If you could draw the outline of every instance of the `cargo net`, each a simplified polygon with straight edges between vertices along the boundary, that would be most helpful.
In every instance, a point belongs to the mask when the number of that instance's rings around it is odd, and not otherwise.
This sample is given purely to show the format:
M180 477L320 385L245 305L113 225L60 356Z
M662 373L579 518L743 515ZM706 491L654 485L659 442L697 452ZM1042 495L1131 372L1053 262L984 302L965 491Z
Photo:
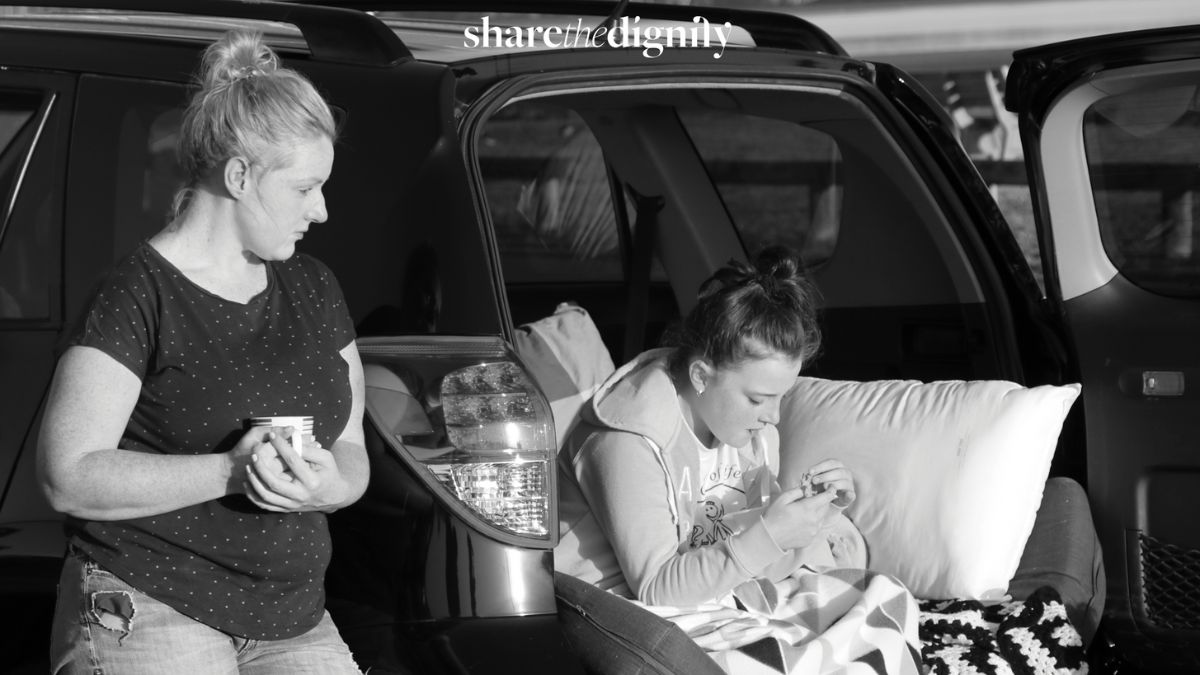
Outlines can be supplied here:
M1176 546L1143 534L1139 538L1141 556L1143 595L1147 617L1158 627L1182 630L1200 630L1200 551Z

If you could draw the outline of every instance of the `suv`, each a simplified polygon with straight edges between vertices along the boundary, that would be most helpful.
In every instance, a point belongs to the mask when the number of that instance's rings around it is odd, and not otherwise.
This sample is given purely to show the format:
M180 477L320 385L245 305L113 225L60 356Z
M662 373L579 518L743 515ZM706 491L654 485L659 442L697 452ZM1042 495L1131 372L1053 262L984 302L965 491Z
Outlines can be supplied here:
M1200 129L1200 40L1192 28L1070 42L1016 53L1006 102L1020 116L1045 272L1044 294L988 189L959 143L947 114L921 86L894 66L852 59L823 31L795 16L705 8L597 3L488 3L541 14L497 14L472 3L344 2L337 7L242 0L188 0L164 15L152 0L58 0L73 11L15 10L0 17L0 380L7 384L0 410L0 589L27 622L7 630L5 659L40 668L63 545L58 518L40 496L34 476L36 436L58 342L111 264L160 227L180 175L171 150L188 82L202 48L227 28L251 25L328 96L343 123L335 170L325 192L332 221L309 232L302 245L336 272L357 322L364 365L375 373L366 408L372 482L362 501L330 517L336 549L328 580L330 609L360 663L374 671L470 673L584 672L560 627L552 567L556 532L555 423L545 390L514 346L522 326L570 299L588 310L611 354L624 358L654 344L665 326L691 307L699 282L731 257L744 258L767 243L786 243L801 251L825 297L826 350L810 374L836 379L1009 380L1028 385L1083 382L1083 397L1064 427L1051 472L1086 485L1109 574L1098 666L1191 672L1200 667L1200 532L1190 515L1200 510L1195 379L1200 320L1200 227L1194 221ZM623 48L595 40L598 26L624 38ZM404 13L434 7L473 14Z

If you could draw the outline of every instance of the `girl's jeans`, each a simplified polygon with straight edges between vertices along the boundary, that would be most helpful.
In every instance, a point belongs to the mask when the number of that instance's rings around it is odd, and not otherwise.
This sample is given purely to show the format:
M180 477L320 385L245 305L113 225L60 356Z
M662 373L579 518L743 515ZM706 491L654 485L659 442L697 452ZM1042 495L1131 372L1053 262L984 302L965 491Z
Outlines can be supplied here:
M328 614L309 632L290 639L261 641L232 636L189 618L137 590L74 549L67 554L60 582L51 643L52 673L63 675L159 675L165 673L228 675L361 674Z

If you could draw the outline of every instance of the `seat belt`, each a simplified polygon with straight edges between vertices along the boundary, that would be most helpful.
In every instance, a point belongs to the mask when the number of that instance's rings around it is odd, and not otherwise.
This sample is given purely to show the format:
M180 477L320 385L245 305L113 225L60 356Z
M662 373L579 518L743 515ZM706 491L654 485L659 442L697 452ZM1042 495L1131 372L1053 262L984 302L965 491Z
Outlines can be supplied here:
M642 351L647 321L649 286L654 253L658 216L666 201L660 196L643 196L627 185L628 192L633 195L636 217L627 301L628 321L626 325L623 362L627 362Z

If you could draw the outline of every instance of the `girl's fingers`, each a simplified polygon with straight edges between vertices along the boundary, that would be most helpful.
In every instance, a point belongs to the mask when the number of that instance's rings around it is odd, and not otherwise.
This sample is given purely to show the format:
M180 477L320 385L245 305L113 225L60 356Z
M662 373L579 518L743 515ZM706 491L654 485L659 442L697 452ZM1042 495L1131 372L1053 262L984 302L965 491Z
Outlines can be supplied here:
M845 467L843 463L835 459L827 459L819 462L811 467L810 466L809 472L815 476L825 472L837 469L844 469Z

